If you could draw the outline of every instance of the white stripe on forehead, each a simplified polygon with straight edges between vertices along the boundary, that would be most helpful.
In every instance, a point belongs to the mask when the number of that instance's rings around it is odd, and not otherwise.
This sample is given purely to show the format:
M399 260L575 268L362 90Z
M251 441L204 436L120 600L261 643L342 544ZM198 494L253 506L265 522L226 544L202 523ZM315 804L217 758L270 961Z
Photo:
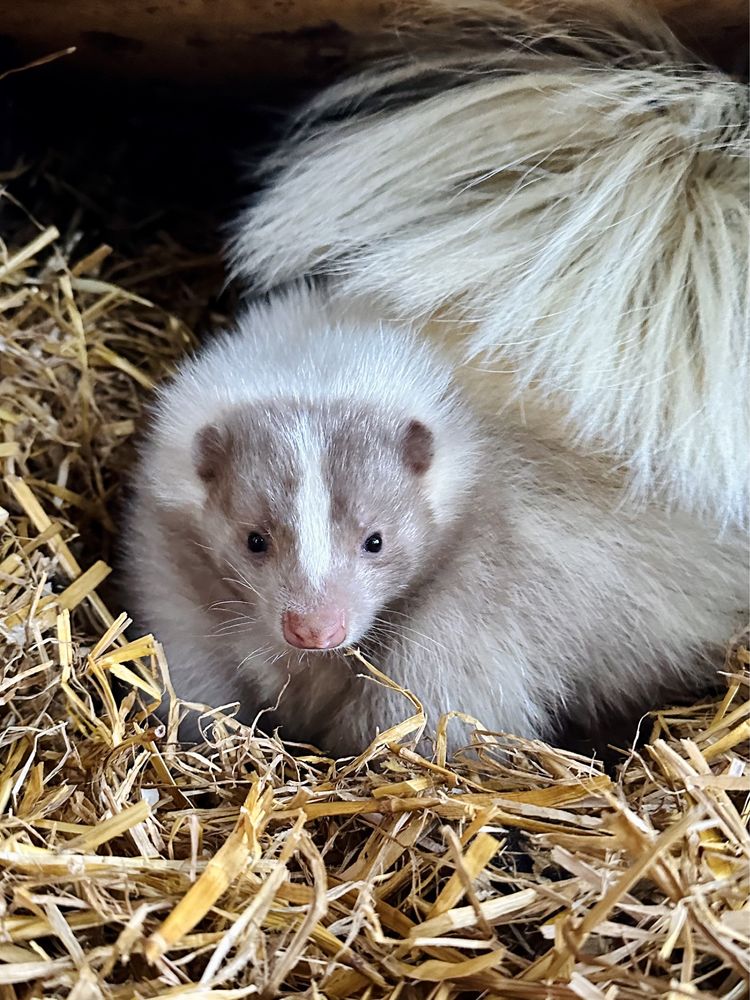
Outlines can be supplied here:
M300 566L313 587L320 587L329 573L332 561L330 519L331 515L330 494L322 474L323 443L320 433L312 426L309 418L302 416L295 430L294 443L298 458L300 478L295 500L294 520L297 534L297 544Z

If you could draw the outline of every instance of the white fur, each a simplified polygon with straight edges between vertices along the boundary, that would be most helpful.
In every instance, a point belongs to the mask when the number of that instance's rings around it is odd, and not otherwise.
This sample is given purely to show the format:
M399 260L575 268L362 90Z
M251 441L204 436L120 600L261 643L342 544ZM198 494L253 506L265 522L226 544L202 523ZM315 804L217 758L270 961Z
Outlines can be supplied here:
M159 390L154 432L146 450L145 471L154 498L162 508L199 510L207 492L196 471L192 449L197 432L237 404L278 399L319 402L349 399L399 411L432 427L438 445L430 478L430 493L437 521L448 518L472 483L475 458L471 429L460 411L456 412L450 371L436 365L427 345L405 331L363 317L360 311L333 306L321 291L300 285L249 307L237 321L235 329L216 337L196 358L185 362L175 378ZM309 475L301 490L310 492L304 500L303 528L319 551L325 545L323 529L313 524L307 501L317 505L320 486L313 478L315 444L303 430L295 447L305 460Z
M744 517L750 484L750 409L747 312L749 200L746 86L700 63L680 45L656 13L639 9L586 6L581 15L514 10L489 0L405 7L396 25L405 51L326 91L301 114L291 139L268 164L269 186L242 216L232 248L234 271L264 288L308 272L329 272L343 294L375 295L399 316L458 320L470 363L515 372L518 392L534 383L570 417L575 438L623 459L634 490L647 498L659 495L726 520ZM485 397L497 390L489 377Z
M308 419L300 422L300 432L296 437L295 443L302 470L302 475L296 498L296 508L297 542L301 563L305 570L312 588L320 588L330 570L332 562L332 544L330 526L330 495L323 478L321 464L322 442L316 429L312 428Z

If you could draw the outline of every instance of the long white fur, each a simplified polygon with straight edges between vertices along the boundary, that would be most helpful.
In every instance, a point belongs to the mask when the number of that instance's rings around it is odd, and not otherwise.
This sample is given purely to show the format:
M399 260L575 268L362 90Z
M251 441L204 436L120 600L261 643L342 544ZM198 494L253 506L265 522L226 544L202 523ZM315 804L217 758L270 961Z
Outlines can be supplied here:
M611 6L564 9L545 14L514 10L492 0L437 1L405 11L398 23L404 51L325 91L304 110L288 143L268 162L268 186L241 217L231 249L234 271L262 288L311 271L333 275L342 294L376 295L390 312L413 319L458 319L470 363L514 371L519 393L533 382L569 416L577 439L623 459L634 491L735 520L747 513L750 482L750 411L747 309L749 203L747 87L700 62L682 47L656 13L635 8L613 14ZM490 377L484 394L496 391Z

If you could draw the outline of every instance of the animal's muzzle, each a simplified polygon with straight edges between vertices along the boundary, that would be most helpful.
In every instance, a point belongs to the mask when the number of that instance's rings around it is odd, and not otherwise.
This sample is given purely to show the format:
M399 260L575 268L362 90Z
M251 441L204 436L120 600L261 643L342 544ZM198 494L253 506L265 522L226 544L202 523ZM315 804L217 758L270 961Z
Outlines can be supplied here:
M322 608L311 612L301 613L288 610L282 615L282 628L285 641L296 648L305 649L330 649L341 645L346 637L346 617L343 610L336 608Z

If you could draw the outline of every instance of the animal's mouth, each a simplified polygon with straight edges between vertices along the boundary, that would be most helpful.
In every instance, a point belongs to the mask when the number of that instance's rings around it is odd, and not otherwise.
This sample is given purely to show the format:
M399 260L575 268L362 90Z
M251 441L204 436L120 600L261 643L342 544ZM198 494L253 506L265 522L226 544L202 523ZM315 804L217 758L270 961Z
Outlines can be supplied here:
M327 669L329 664L335 663L337 659L344 660L346 651L352 647L348 642L332 648L324 649L303 649L284 643L284 653L275 658L275 665L280 669L289 673L289 676L294 676L307 671L314 671L321 668Z
M305 646L305 647L298 646L282 641L283 648L288 657L295 658L302 662L306 662L309 656L327 656L331 657L350 649L353 645L351 641L347 639L334 646L322 647Z

